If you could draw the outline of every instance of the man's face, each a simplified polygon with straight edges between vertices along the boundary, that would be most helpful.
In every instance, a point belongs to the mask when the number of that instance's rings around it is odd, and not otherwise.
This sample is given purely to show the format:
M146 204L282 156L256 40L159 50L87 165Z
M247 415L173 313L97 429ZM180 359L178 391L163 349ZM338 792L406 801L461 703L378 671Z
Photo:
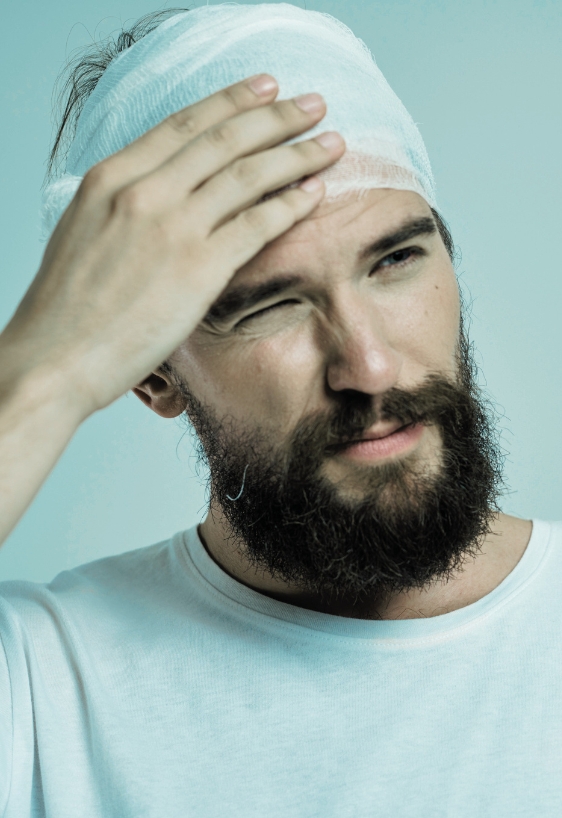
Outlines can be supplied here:
M313 589L360 593L383 583L401 590L441 573L486 529L496 472L489 462L487 427L466 386L468 368L459 351L460 301L453 267L428 206L415 192L373 189L362 197L320 206L314 214L271 244L237 274L201 324L170 360L183 385L189 411L209 460L215 505L223 511L237 539L246 543L249 559L273 573ZM474 473L458 481L466 463Z
M431 371L454 377L459 326L459 297L454 271L427 204L416 193L381 189L368 191L359 201L321 205L316 212L270 245L238 272L210 315L173 357L173 363L199 401L211 407L218 418L230 417L235 425L269 430L279 444L308 415L332 410L340 395L352 391L369 396L376 405L391 387L416 388ZM326 474L336 481L348 474L353 461L369 462L369 453L356 451L326 464ZM440 443L436 432L428 427L414 445L430 459L435 457ZM418 228L421 232L371 254L366 251L372 245L401 232ZM257 289L265 290L260 301L252 299Z

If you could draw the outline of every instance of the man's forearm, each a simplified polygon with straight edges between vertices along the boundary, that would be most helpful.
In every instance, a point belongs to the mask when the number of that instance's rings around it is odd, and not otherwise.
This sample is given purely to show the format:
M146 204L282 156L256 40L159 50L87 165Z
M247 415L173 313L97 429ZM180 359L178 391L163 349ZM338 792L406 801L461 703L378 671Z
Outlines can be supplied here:
M82 418L72 400L57 384L57 375L43 372L14 373L7 365L2 366L2 356L9 354L0 349L0 544L2 544L24 513L57 461L76 430Z

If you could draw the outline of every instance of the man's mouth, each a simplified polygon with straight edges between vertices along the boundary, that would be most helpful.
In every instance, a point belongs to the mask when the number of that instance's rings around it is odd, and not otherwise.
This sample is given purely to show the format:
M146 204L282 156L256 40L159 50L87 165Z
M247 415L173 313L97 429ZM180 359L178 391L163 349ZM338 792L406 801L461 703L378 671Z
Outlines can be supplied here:
M343 457L357 461L367 461L380 460L408 453L416 446L423 434L425 427L423 423L414 423L402 424L398 422L386 422L378 424L359 438L338 446L336 452L337 456Z

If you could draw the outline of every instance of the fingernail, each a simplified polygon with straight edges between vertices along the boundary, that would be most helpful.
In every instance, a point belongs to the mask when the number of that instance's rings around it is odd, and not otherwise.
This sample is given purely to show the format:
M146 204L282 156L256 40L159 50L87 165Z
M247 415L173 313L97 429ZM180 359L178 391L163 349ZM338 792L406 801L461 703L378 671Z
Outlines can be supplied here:
M304 95L296 96L294 100L298 107L304 111L310 113L320 110L324 105L323 97L317 93L312 93Z
M322 186L322 182L318 177L312 176L300 183L299 187L306 192L310 193L315 192Z
M336 132L327 132L320 135L315 138L317 142L327 149L338 148L342 145L343 140L340 134Z
M248 82L249 87L259 96L265 96L270 94L273 90L277 88L277 83L275 79L269 75L265 74L257 75Z

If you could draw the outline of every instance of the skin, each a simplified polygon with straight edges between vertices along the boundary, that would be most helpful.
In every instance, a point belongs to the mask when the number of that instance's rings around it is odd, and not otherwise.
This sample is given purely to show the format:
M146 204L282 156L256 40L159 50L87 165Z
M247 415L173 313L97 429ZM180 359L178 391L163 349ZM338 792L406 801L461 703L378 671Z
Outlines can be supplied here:
M243 285L270 281L281 274L300 274L300 281L284 291L219 322L203 321L168 360L200 401L212 407L217 417L231 416L238 425L269 427L275 440L284 441L302 418L314 412L330 410L339 391L353 390L370 396L375 405L391 386L412 389L431 371L454 376L460 312L459 295L453 267L439 234L421 235L360 261L360 249L414 220L431 217L430 206L415 192L371 189L366 195L338 202L323 202L306 218L271 243L236 273L225 292ZM288 603L340 616L392 619L434 616L466 606L491 592L513 569L525 551L531 532L531 522L499 514L479 554L448 582L439 582L422 591L410 591L357 607L353 600L343 599L328 603L250 566L243 553L228 546L229 528L219 508L212 508L199 531L210 556L232 577L256 591ZM360 498L361 488L355 463L371 468L416 449L432 471L438 467L441 442L437 429L428 425L406 451L374 458L363 445L328 461L323 473L344 492ZM173 418L185 409L180 392L164 371L156 370L133 390L140 399L160 415ZM393 421L385 421L368 431L377 433L391 430Z

